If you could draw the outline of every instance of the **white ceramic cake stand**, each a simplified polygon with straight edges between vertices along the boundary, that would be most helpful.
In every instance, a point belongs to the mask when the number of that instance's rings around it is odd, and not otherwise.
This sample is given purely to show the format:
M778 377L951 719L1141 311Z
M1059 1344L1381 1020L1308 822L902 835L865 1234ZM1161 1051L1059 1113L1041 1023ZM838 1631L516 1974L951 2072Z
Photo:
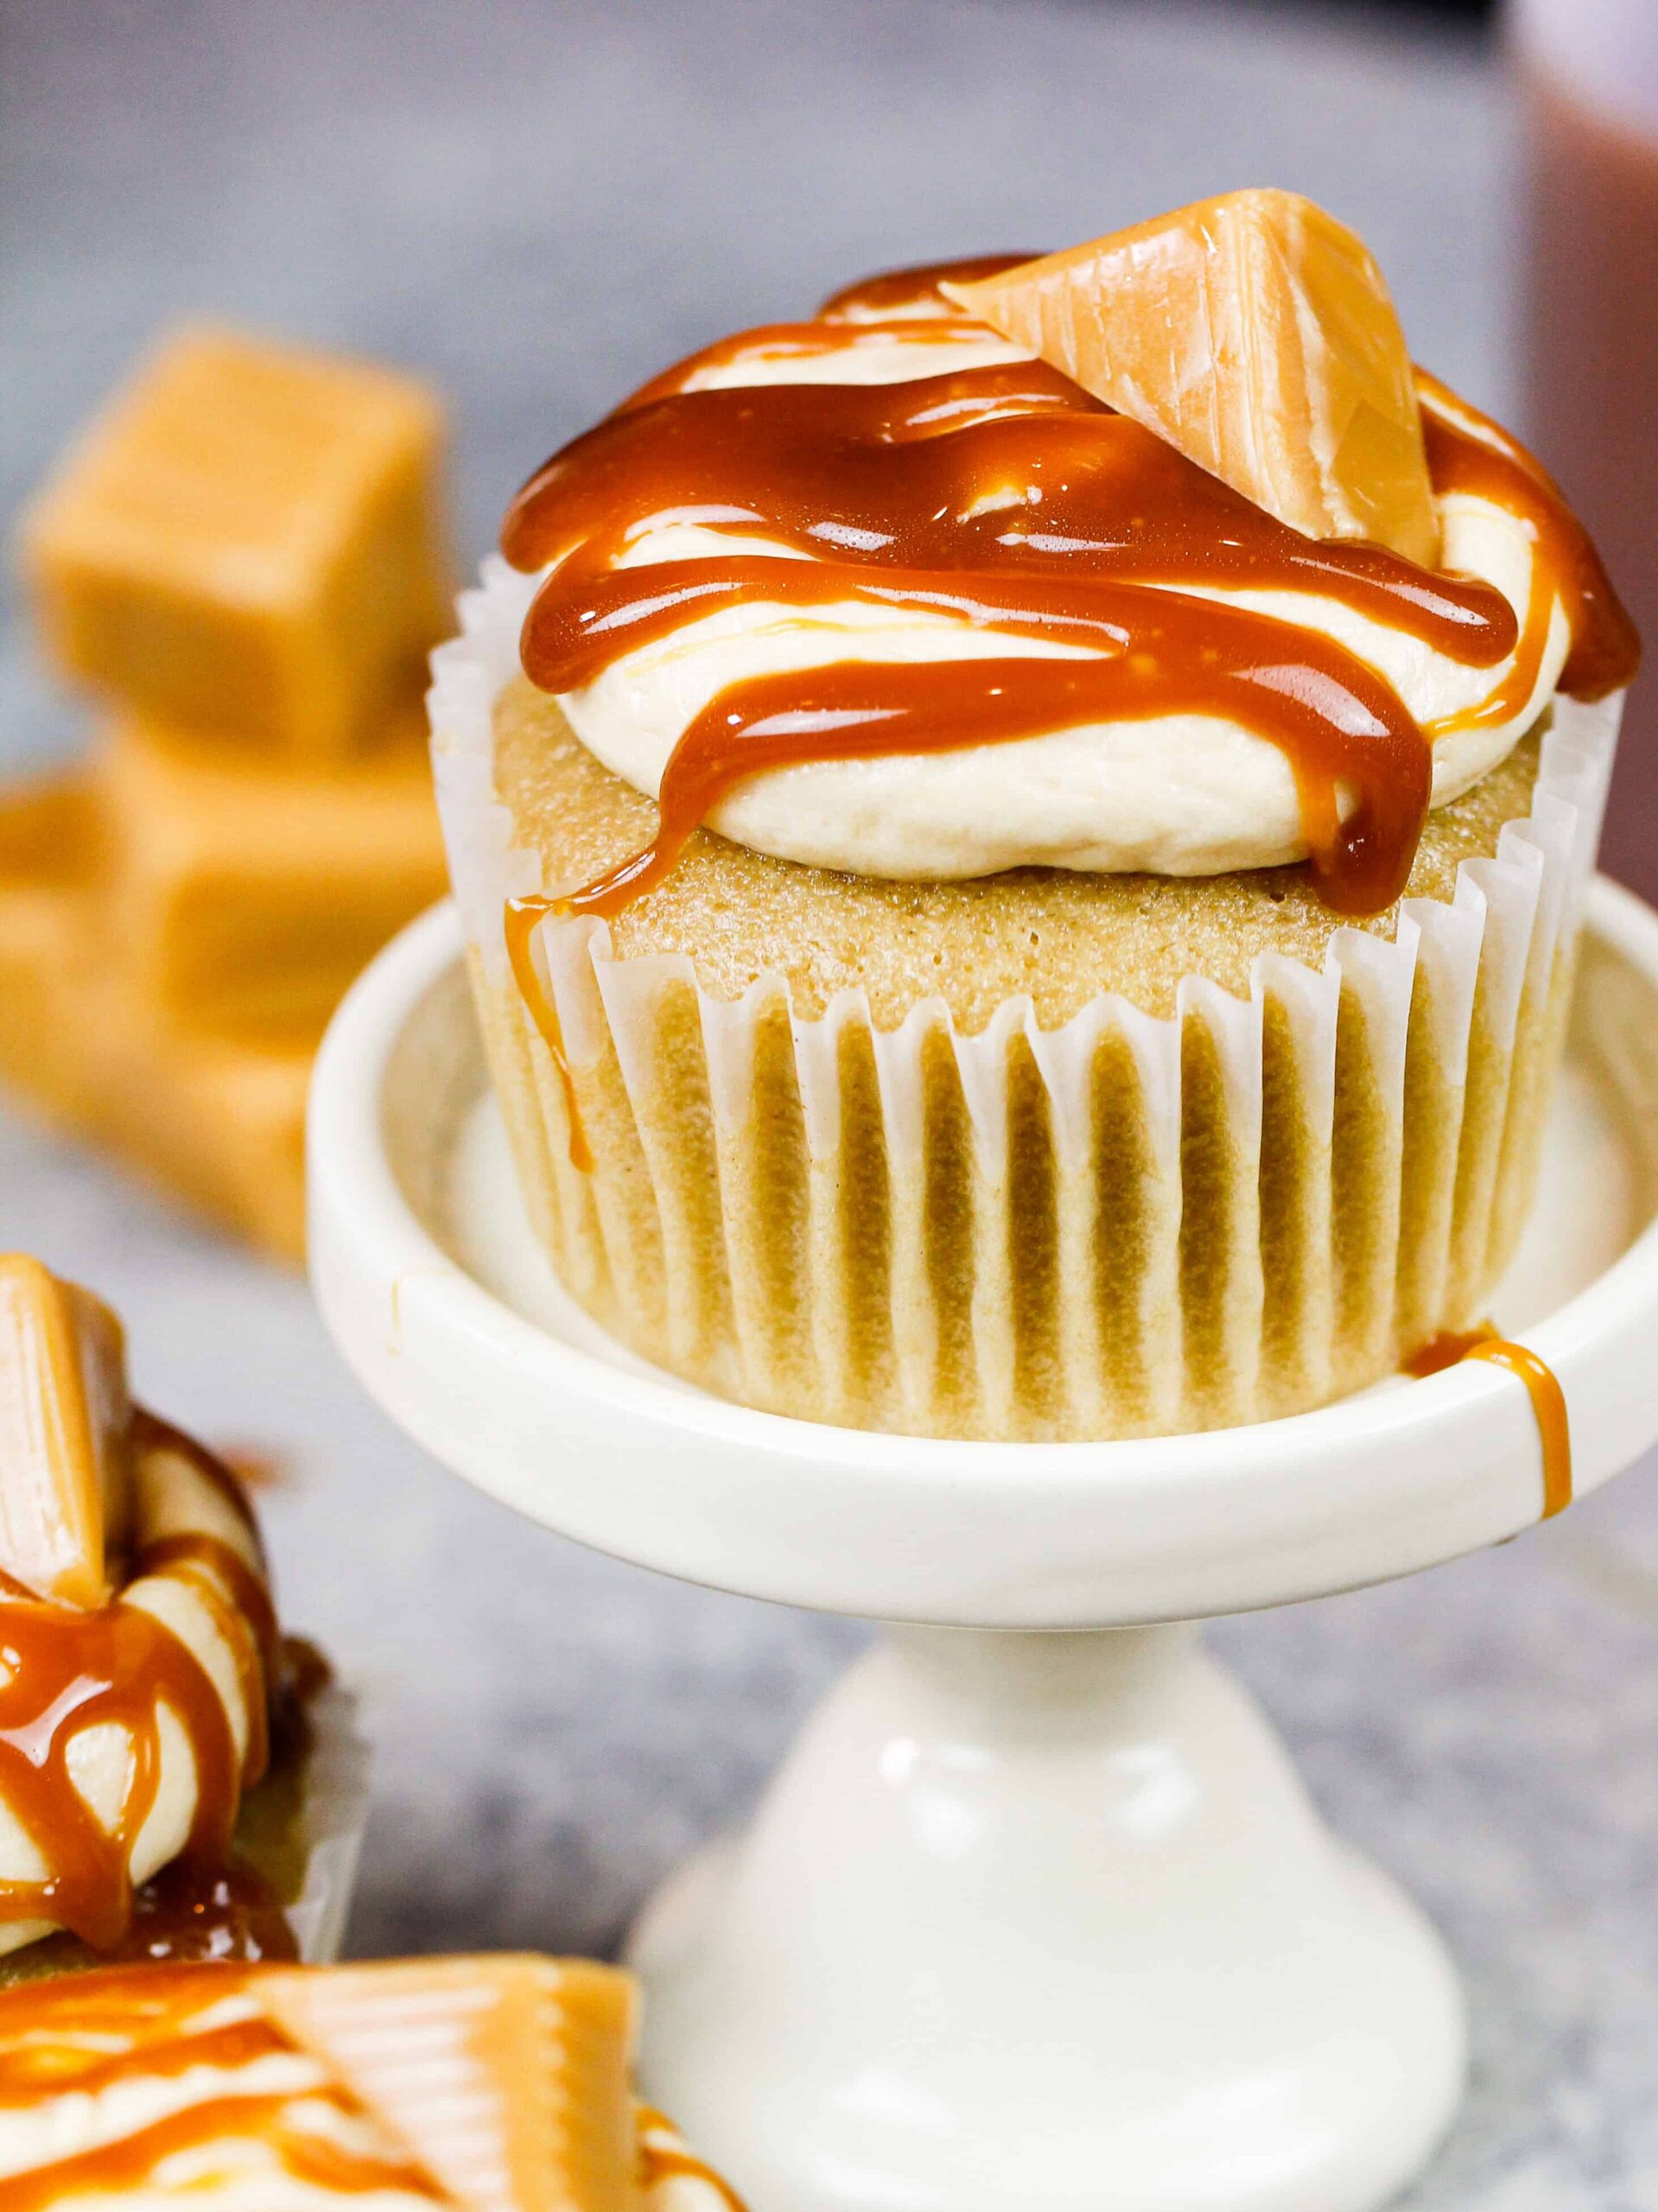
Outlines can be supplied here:
M1540 1452L1521 1383L1481 1363L1270 1425L1164 1440L1031 1446L968 1445L850 1432L766 1415L702 1395L622 1351L564 1300L528 1233L480 1058L449 908L410 928L357 984L324 1045L311 1106L311 1268L326 1319L367 1390L439 1460L531 1517L605 1551L677 1575L765 1598L905 1624L854 1666L808 1725L750 1827L671 1878L635 1930L632 1954L648 1985L643 2084L763 2212L1350 2212L1382 2204L1425 2160L1457 2107L1465 2064L1462 1997L1441 1943L1411 1903L1324 1827L1263 1717L1180 1622L1335 1592L1420 1569L1524 1529L1540 1510ZM1658 916L1604 882L1594 890L1579 1020L1528 1245L1495 1308L1560 1374L1570 1406L1579 1493L1607 1478L1658 1436Z

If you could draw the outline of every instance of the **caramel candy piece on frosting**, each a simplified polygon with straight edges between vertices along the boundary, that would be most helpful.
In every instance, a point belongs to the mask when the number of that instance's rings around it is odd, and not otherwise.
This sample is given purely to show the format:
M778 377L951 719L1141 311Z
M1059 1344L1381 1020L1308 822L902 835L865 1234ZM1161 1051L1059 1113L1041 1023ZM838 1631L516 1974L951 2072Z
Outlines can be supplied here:
M1102 401L1136 420L1285 523L1312 538L1369 539L1426 566L1437 561L1439 540L1411 363L1396 313L1378 268L1358 237L1307 199L1280 189L1248 189L1199 202L1132 228L973 283L944 283L943 290L968 312L1042 356Z
M322 2062L457 2203L473 2212L638 2212L645 2201L629 2075L635 1986L625 1972L586 1961L495 1955L325 1969L272 1970L254 1985L258 2003L284 2034Z
M92 1294L54 1275L41 1262L26 1254L0 1255L0 1571L35 1597L83 1608L102 1606L111 1593L112 1560L124 1532L130 1501L128 1444L131 1409L126 1389L124 1332L115 1314Z
M24 547L47 641L64 671L149 712L202 727L242 743L262 743L315 756L354 749L390 692L406 686L448 622L436 478L443 423L436 400L421 384L383 369L204 329L181 333L162 349L73 451L28 524Z
M157 721L128 716L105 737L94 766L113 855L111 950L118 945L132 988L180 1020L211 1026L322 1022L359 970L398 928L444 892L445 868L419 706L411 702L372 753L347 761L302 766L231 750Z

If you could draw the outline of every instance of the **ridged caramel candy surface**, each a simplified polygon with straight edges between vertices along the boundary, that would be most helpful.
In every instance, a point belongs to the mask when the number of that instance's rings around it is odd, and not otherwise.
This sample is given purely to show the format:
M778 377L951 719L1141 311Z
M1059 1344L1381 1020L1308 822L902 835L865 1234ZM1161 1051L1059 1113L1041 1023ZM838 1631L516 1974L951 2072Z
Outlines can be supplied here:
M504 1955L270 1974L256 1986L261 2006L289 2037L315 2056L409 2151L454 2202L473 2212L637 2212L644 2202L629 2073L635 1989L619 1970L586 1961Z
M1204 200L1089 243L979 279L941 287L958 305L1058 366L1095 397L1140 423L1274 516L1311 537L1369 540L1431 567L1439 543L1411 365L1399 320L1378 268L1360 238L1311 200L1284 190L1253 188Z

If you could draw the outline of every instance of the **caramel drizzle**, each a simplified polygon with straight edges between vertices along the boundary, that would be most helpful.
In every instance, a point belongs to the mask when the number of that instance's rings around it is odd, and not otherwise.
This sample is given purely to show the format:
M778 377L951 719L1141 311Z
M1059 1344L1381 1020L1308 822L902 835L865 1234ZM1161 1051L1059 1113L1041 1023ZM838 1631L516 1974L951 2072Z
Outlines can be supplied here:
M195 2066L236 2071L291 2048L268 2021L258 2017L195 2031L192 2024L201 2013L250 1984L238 1968L150 1966L80 1975L0 1993L0 2106L25 2107L65 2091L98 2092L127 2079L176 2079ZM289 2176L327 2193L353 2195L396 2188L441 2203L448 2201L419 2167L397 2155L358 2154L287 2120L294 2092L239 2094L232 2088L111 2141L6 2178L6 2212L42 2212L83 2193L116 2194L142 2190L164 2161L226 2139L262 2143L274 2153ZM357 2109L343 2091L330 2088L306 2091L308 2101L322 2096L343 2113Z
M721 2198L730 2212L748 2212L745 2202L721 2175L690 2152L676 2145L658 2143L649 2139L655 2131L674 2133L672 2123L658 2111L643 2105L638 2111L638 2125L641 2138L642 2180L647 2191L665 2179L684 2177L700 2181L713 2189Z
M1447 1332L1436 1336L1403 1363L1404 1372L1419 1378L1440 1372L1469 1359L1480 1359L1502 1367L1521 1381L1529 1395L1538 1430L1543 1465L1543 1506L1540 1518L1546 1520L1563 1511L1572 1501L1572 1455L1568 1415L1564 1394L1557 1377L1543 1361L1528 1347L1499 1337L1488 1323L1463 1332Z
M0 1796L51 1869L44 1881L0 1881L0 1924L43 1918L69 1931L93 1949L108 1951L121 1944L134 1920L130 1852L156 1802L161 1782L160 1707L166 1706L183 1729L193 1753L196 1800L182 1864L196 1872L226 1869L242 1787L263 1773L267 1755L266 1690L276 1629L264 1584L231 1546L206 1535L166 1539L142 1552L133 1564L134 1578L164 1568L184 1575L204 1600L237 1660L250 1723L246 1752L238 1760L228 1714L213 1682L192 1651L160 1620L120 1597L89 1613L7 1592L0 1610ZM113 1827L106 1831L75 1786L67 1764L70 1743L84 1728L112 1722L128 1732L130 1764L126 1792ZM247 1511L232 1478L197 1444L142 1411L134 1415L133 1449L160 1446L186 1453Z
M508 902L504 924L509 960L518 991L548 1051L563 1096L569 1127L569 1158L578 1173L591 1173L594 1164L580 1109L575 1080L555 1000L536 971L532 949L535 931L555 903L543 898L526 898Z
M887 275L835 296L816 322L740 334L677 365L551 459L518 493L502 526L502 551L523 571L552 566L524 624L522 659L531 682L554 694L580 689L618 658L723 607L759 602L804 609L852 601L943 614L970 629L1067 645L1086 658L991 658L918 664L850 662L731 684L690 721L665 764L656 837L632 858L567 895L513 902L506 931L514 975L553 1059L571 1110L572 1160L590 1166L556 1007L535 976L529 943L548 912L613 915L661 881L694 831L734 787L754 773L805 762L959 749L1092 721L1219 710L1277 747L1292 768L1312 871L1327 904L1346 915L1382 912L1404 890L1431 797L1432 737L1519 712L1536 685L1557 591L1572 628L1562 690L1597 698L1630 679L1639 648L1591 544L1542 470L1521 447L1424 375L1425 432L1436 493L1477 492L1522 517L1539 550L1525 632L1495 586L1427 571L1376 545L1306 539L1039 360L983 366L886 385L785 385L691 390L700 371L755 351L829 352L869 332L954 336L981 327L946 309L937 282L1008 264L998 257ZM1248 588L1330 596L1471 668L1510 667L1480 707L1425 732L1377 672L1318 631L1197 594ZM762 533L808 560L731 556L616 568L640 533L677 518L720 532Z
M253 1976L240 1967L151 1965L94 1972L0 1992L0 2107L27 2107L45 2096L74 2090L92 2094L129 2079L175 2079L198 2066L237 2071L291 2047L263 2016L197 2029L194 2021L225 1999L252 1986ZM240 2094L232 2088L118 2139L6 2179L6 2212L42 2212L79 2193L138 2191L165 2159L228 2139L264 2143L289 2175L325 2192L349 2195L395 2188L441 2202L447 2201L419 2167L397 2155L359 2155L286 2120L294 2093ZM344 2092L332 2088L306 2092L347 2113L357 2109Z
M960 312L939 289L943 281L968 283L985 280L1039 257L1034 253L1006 252L893 269L865 276L829 296L818 308L816 321L832 324L905 316L913 319L922 316L956 319Z

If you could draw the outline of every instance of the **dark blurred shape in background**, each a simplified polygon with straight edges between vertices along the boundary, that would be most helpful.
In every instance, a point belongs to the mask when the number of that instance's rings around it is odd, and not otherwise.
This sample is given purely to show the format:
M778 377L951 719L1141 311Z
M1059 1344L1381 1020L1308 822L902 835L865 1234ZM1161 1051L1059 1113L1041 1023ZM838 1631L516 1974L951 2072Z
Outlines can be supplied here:
M1658 899L1658 689L1649 668L1658 652L1658 0L1515 0L1509 22L1523 111L1530 202L1528 315L1530 369L1527 429L1538 454L1554 472L1596 537L1611 575L1646 640L1649 670L1633 690L1602 850L1602 865L1651 899Z

